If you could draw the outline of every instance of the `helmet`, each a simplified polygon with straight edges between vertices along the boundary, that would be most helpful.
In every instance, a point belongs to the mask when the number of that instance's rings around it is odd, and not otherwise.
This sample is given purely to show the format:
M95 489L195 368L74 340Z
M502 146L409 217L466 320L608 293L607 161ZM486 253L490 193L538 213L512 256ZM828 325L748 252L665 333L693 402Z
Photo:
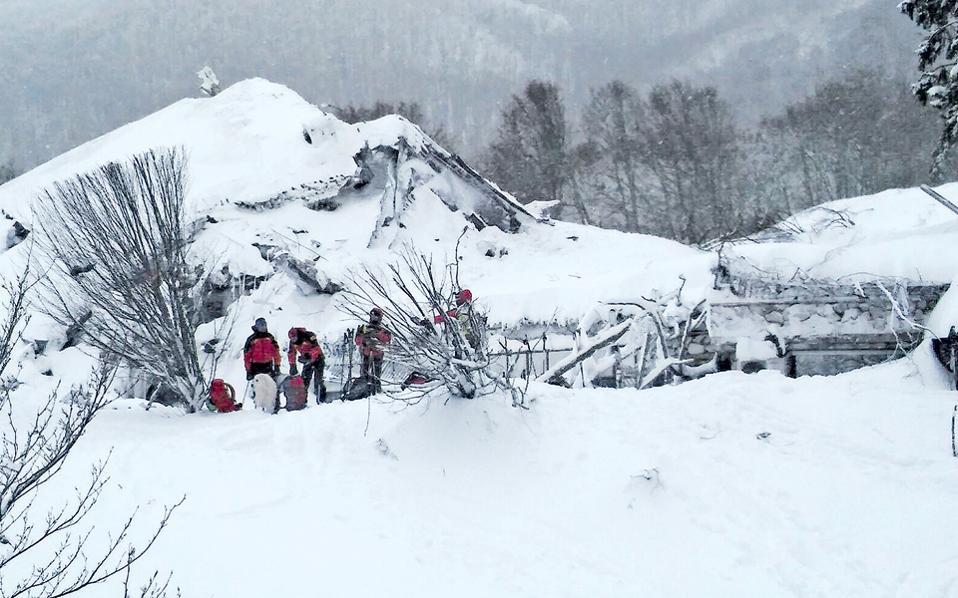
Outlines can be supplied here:
M268 329L266 319L261 317L256 319L253 326L253 330L257 332L266 332Z
M288 332L288 336L289 340L292 340L296 338L298 334L298 328L294 327L291 327Z
M383 310L378 307L373 307L370 312L370 322L381 322L383 318L384 314Z
M457 305L461 305L471 303L473 298L472 292L468 289L461 289L456 295L456 301Z

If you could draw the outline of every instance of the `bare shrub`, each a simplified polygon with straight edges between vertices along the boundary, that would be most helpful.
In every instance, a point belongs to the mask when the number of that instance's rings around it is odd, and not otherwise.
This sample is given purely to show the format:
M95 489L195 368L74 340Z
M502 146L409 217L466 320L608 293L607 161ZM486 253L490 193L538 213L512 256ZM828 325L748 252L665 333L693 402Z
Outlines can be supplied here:
M396 379L385 380L385 393L392 398L415 402L434 392L443 390L456 397L469 399L506 392L517 406L523 403L522 392L498 369L492 366L488 349L485 318L476 306L456 306L455 295L460 288L455 270L437 266L431 257L407 248L396 263L389 265L387 273L378 273L367 267L352 275L349 287L344 293L343 312L364 321L372 307L379 307L384 313L384 323L393 337L385 354ZM402 384L406 375L417 372L427 382L410 386Z
M44 283L45 311L59 323L84 333L84 339L107 359L122 363L155 379L194 409L202 405L205 383L195 340L199 317L196 300L201 276L187 261L188 237L184 223L184 202L186 183L186 161L179 149L150 150L123 163L111 163L45 189L35 209L38 226L37 244L51 274Z
M54 598L78 593L114 578L123 578L127 595L137 595L143 598L159 598L165 595L168 584L155 575L136 592L129 593L130 568L147 554L179 505L168 508L145 542L138 547L130 537L135 527L136 513L129 515L104 545L97 543L87 517L96 506L107 482L105 461L95 464L86 483L75 489L74 497L38 517L36 502L47 486L61 472L67 458L96 416L109 402L108 396L116 367L102 366L87 384L73 388L61 398L56 390L38 405L18 395L15 408L13 394L21 384L9 367L27 317L27 294L31 287L29 271L17 280L3 286L8 301L1 307L6 315L0 324L0 416L3 433L0 443L0 598Z

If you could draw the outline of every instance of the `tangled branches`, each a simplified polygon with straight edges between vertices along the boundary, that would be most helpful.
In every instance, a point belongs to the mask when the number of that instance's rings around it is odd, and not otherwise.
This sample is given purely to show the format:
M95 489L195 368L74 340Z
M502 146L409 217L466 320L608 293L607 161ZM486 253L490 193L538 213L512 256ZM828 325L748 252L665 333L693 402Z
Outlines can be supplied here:
M386 393L392 398L414 403L438 390L445 390L452 396L469 399L506 392L517 406L523 404L523 393L497 368L492 365L487 345L486 318L472 302L457 302L457 278L454 266L450 271L435 264L433 258L407 247L385 273L378 273L367 267L351 276L349 287L343 294L342 312L364 321L371 308L378 307L383 311L385 324L393 337L385 355L394 379L384 380Z
M85 333L85 341L113 360L150 375L193 407L202 405L205 384L195 340L199 317L195 302L199 277L187 262L188 237L184 223L186 163L181 151L171 149L145 152L124 163L111 163L54 185L43 193L36 209L38 247L51 276L44 284L45 311L59 323Z

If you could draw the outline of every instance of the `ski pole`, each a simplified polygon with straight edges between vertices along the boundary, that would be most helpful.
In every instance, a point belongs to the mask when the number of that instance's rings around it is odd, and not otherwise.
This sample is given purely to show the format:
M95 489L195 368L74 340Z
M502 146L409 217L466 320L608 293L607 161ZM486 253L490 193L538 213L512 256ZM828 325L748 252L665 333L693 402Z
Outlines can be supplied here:
M953 411L952 420L952 442L953 456L958 458L958 447L956 447L956 416L958 416L958 405L956 405Z
M251 381L247 381L247 384L245 385L245 389L242 401L239 405L244 406L250 389L251 383Z

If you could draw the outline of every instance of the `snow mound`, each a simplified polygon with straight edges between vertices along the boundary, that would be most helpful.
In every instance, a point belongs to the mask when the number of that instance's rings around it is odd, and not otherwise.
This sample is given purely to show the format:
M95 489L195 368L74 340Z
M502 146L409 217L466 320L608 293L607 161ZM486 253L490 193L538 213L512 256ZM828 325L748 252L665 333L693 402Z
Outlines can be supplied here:
M792 380L767 372L752 377L730 372L679 387L644 391L570 391L534 385L532 409L526 412L492 401L453 402L400 409L373 401L367 429L367 404L333 404L275 417L255 412L187 417L120 406L102 416L81 443L60 483L65 491L86 478L86 463L112 450L110 487L95 518L102 529L139 505L145 522L186 493L187 500L141 570L170 570L184 594L221 597L337 595L501 596L845 596L849 597L945 595L955 581L957 519L951 513L958 486L946 428L954 395L923 383L908 360L838 377ZM228 575L210 575L210 558L252 559L258 566L231 567Z
M790 217L772 231L757 236L758 243L742 243L731 249L728 256L744 258L758 269L788 278L796 275L853 282L881 278L900 278L929 282L950 282L958 271L949 250L958 244L958 217L936 202L919 188L891 190L869 196L838 200L815 207ZM946 196L958 200L958 184L949 184L937 189Z
M31 205L37 194L54 182L155 147L182 146L189 158L188 218L197 231L191 250L195 259L216 273L215 282L223 288L255 287L249 295L230 299L229 312L238 316L236 332L224 342L230 349L220 375L242 382L241 351L248 321L265 316L278 334L295 325L313 329L331 346L341 341L344 332L357 324L342 316L336 291L349 284L350 274L363 266L381 270L408 246L433 256L435 262L451 269L458 263L460 283L473 290L493 327L517 329L530 324L571 329L596 303L676 290L684 275L686 299L695 303L708 293L712 255L664 239L557 222L544 222L454 155L437 145L414 124L396 115L350 125L312 105L290 89L258 78L234 85L213 98L183 100L77 148L0 187L0 209L9 218L31 228ZM29 242L8 249L0 244L0 272L14 274L27 255ZM213 339L213 325L205 325L197 340L201 344ZM6 224L0 233L9 238L13 224Z

